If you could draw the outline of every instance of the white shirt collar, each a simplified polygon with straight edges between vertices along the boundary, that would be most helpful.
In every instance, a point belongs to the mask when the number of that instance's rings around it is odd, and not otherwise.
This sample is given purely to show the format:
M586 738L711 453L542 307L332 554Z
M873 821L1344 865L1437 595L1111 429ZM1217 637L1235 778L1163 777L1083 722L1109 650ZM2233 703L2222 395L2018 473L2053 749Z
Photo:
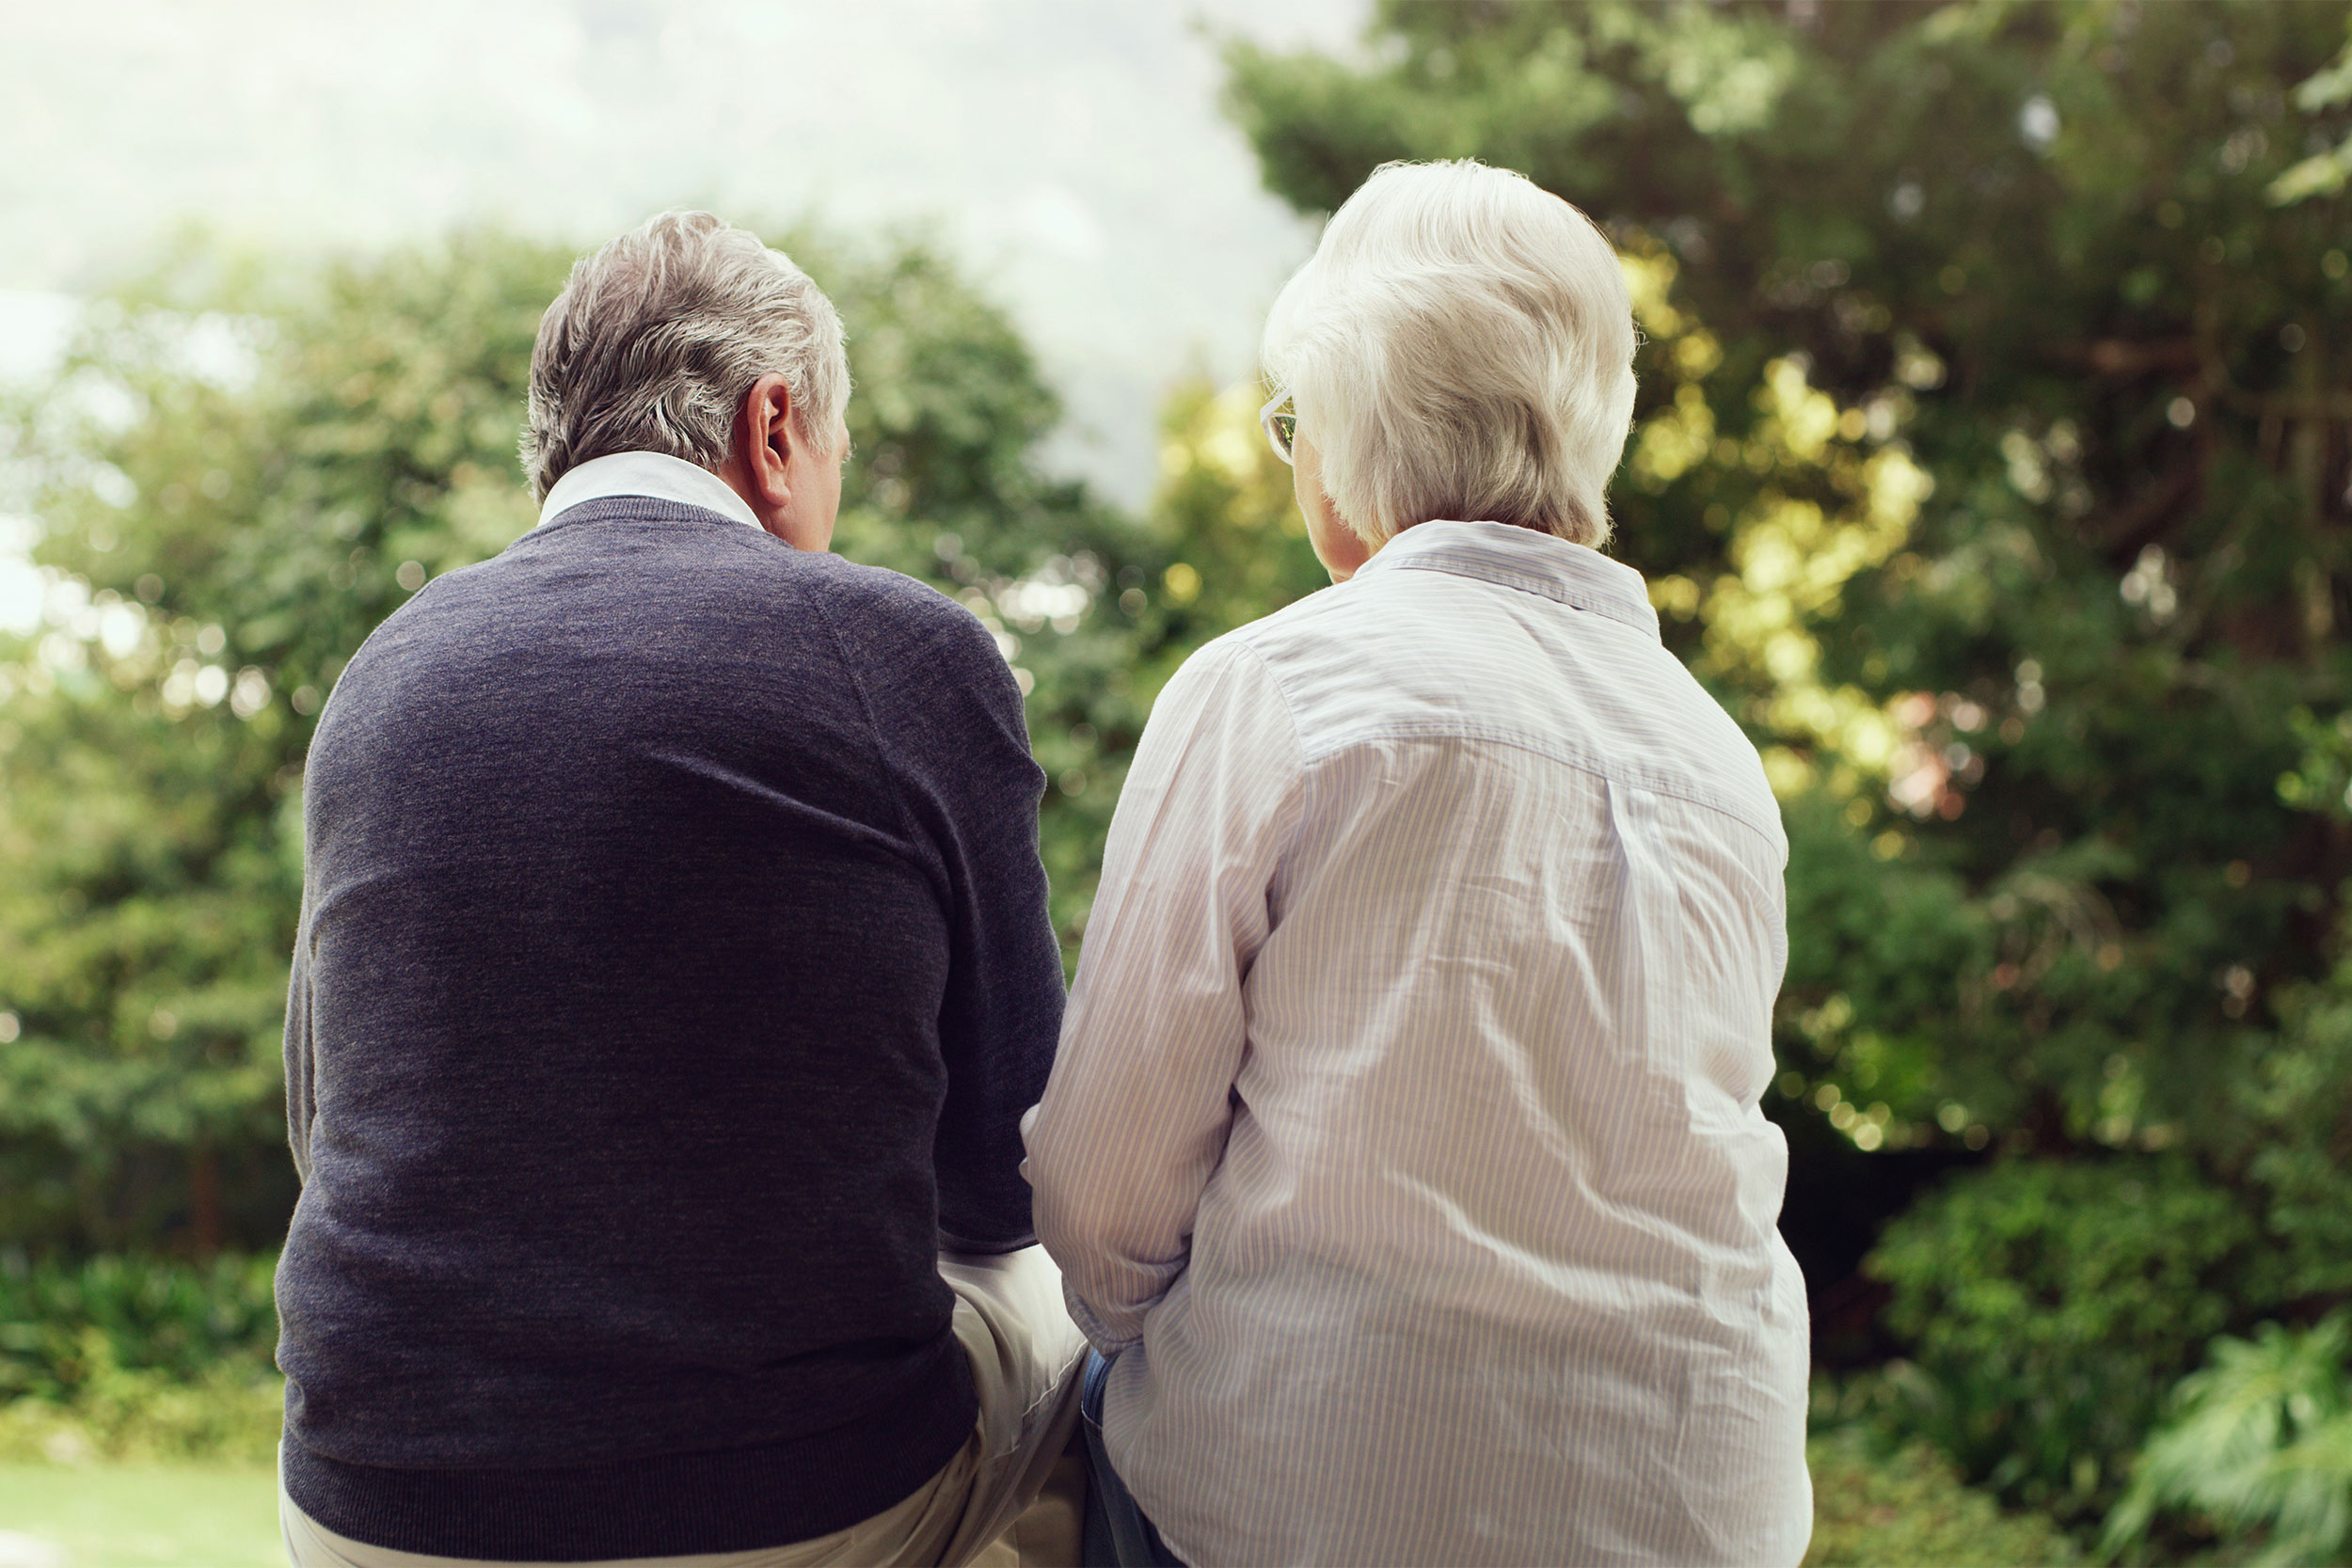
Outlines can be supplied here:
M600 456L568 469L550 489L540 512L539 526L544 526L561 513L587 501L616 497L646 497L711 511L766 531L747 503L726 483L708 470L676 457L650 451L635 451Z
M1452 572L1534 593L1613 619L1654 639L1660 635L1659 622L1640 573L1592 549L1533 530L1487 521L1438 521L1422 522L1394 535L1358 570L1357 577L1380 571L1421 568Z

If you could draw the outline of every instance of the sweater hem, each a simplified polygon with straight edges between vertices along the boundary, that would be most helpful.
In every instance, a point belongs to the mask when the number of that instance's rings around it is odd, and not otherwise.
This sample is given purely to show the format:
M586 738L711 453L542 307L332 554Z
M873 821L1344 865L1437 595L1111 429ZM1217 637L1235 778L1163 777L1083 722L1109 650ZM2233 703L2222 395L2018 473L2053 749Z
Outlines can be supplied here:
M549 1563L768 1549L833 1533L882 1512L914 1493L943 1468L977 1429L978 1400L961 1344L948 1338L952 1359L904 1395L835 1428L780 1442L718 1451L673 1454L576 1468L411 1469L348 1463L310 1449L290 1427L281 1448L281 1478L287 1496L310 1519L341 1536L388 1549L447 1557Z

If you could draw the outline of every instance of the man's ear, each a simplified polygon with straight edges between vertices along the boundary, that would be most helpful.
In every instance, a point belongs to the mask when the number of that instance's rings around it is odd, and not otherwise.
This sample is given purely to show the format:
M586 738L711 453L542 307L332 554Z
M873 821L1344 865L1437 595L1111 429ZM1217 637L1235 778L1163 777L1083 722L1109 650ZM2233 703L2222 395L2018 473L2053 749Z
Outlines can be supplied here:
M795 410L785 376L771 372L755 382L738 407L734 436L733 464L750 493L745 498L759 512L785 506L791 499L787 474L797 436L794 420Z

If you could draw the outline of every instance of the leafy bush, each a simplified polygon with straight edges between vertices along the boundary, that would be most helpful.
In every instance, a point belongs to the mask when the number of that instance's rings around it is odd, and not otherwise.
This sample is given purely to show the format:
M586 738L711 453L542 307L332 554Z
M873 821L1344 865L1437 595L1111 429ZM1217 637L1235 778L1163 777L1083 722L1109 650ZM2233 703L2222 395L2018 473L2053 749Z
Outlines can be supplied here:
M2157 1421L2163 1391L2192 1368L2213 1336L2259 1313L2278 1298L2280 1275L2247 1205L2180 1158L2118 1157L2091 1162L2009 1161L1958 1177L1889 1227L1868 1267L1894 1288L1887 1322L1914 1349L1914 1367L1890 1370L1895 1420L1959 1459L1967 1476L2010 1498L2080 1519L2105 1512L2118 1492L2122 1466Z
M2103 1545L2111 1556L2143 1542L2159 1511L2170 1509L2201 1514L2228 1543L2260 1547L2249 1561L2260 1568L2340 1562L2352 1534L2352 1312L2339 1311L2307 1333L2264 1323L2251 1341L2225 1337L2214 1345L2208 1367L2182 1381L2173 1398L2174 1419L2148 1443L2130 1490L2110 1517Z
M2248 1131L2244 1167L2266 1196L2267 1222L2289 1273L2292 1298L2352 1298L2352 959L2341 958L2325 980L2283 989L2276 1003L2282 1027L2266 1045L2257 1068L2235 1086Z
M1963 1484L1952 1463L1917 1439L1886 1452L1860 1426L1850 1426L1813 1438L1806 1449L1815 1491L1815 1526L1805 1568L2025 1568L2078 1561L2079 1554L2066 1534L2046 1517L2004 1513L1991 1497Z
M54 1403L77 1404L92 1387L117 1373L152 1374L167 1383L197 1384L217 1372L247 1380L269 1373L278 1331L272 1292L275 1255L224 1256L202 1265L135 1257L103 1257L74 1262L0 1265L0 1401L29 1396Z
M28 1395L0 1406L0 1462L41 1459L63 1464L96 1459L115 1461L226 1460L262 1464L272 1460L282 1424L283 1381L273 1370L246 1362L222 1364L189 1379L152 1370L127 1369L113 1360L107 1339L94 1329L86 1331L77 1381L65 1400Z
M272 1290L274 1256L222 1257L203 1265L135 1257L103 1257L79 1262L0 1263L0 1460L270 1459L282 1423L283 1386L272 1364L277 1330Z

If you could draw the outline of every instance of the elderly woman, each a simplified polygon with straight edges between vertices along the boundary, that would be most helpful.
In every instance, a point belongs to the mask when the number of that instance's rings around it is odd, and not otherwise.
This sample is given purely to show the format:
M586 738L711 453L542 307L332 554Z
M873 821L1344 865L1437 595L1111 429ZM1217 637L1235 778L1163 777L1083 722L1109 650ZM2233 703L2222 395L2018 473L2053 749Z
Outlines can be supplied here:
M1265 420L1334 587L1208 644L1166 687L1120 798L1055 1071L1027 1139L1037 1225L1108 1373L1098 1377L1100 1440L1167 1554L1188 1563L1797 1563L1810 1530L1803 1444L1807 1314L1800 1275L1775 1230L1787 1150L1758 1103L1772 1072L1768 1023L1785 957L1782 828L1755 750L1661 644L1640 575L1604 557L1604 490L1629 427L1635 332L1614 253L1581 213L1510 172L1462 163L1383 167L1341 210L1271 312L1263 358L1282 397Z

